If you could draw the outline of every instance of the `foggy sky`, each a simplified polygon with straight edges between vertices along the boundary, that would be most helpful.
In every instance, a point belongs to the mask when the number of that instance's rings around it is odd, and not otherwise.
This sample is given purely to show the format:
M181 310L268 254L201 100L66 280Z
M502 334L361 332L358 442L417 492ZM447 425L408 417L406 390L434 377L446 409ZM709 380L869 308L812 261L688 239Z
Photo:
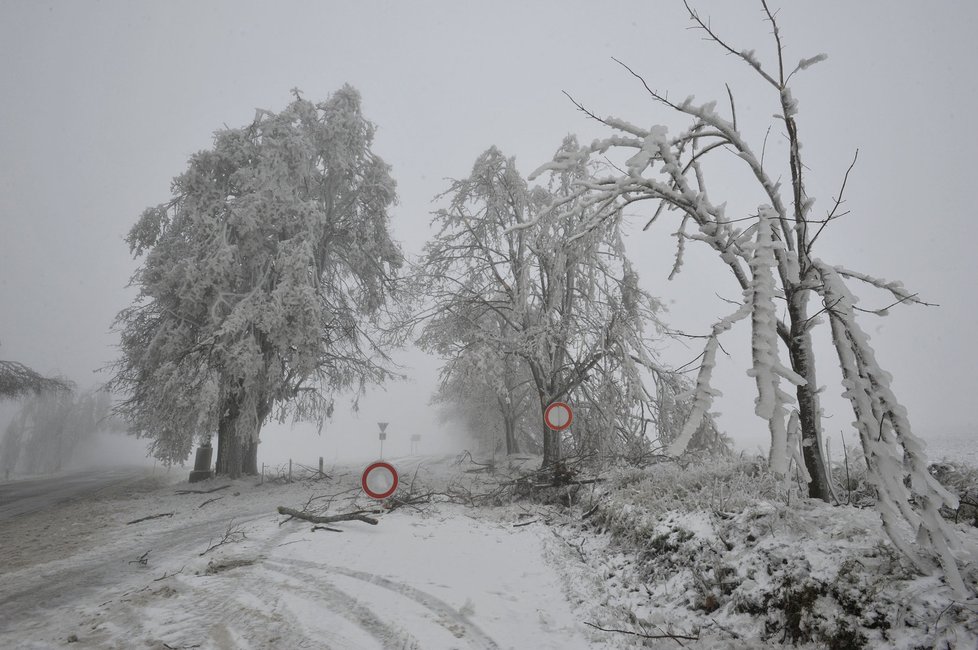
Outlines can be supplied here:
M623 60L670 97L726 100L725 81L732 85L742 131L758 148L769 125L772 162L784 141L773 118L778 98L741 63L692 31L681 1L665 2L177 2L44 2L3 0L0 11L0 356L89 385L105 379L92 373L115 357L111 320L135 295L125 284L136 267L122 238L144 208L168 199L170 179L184 170L190 154L210 146L214 130L248 124L258 107L281 111L295 86L318 102L348 81L362 92L365 115L379 126L373 149L392 165L400 196L391 226L408 254L417 254L427 237L432 198L454 178L467 176L476 157L492 144L516 158L525 173L547 160L569 132L586 141L608 133L577 110L561 92L565 90L600 115L613 115L646 127L663 122L674 132L684 124L656 103L611 57ZM867 315L862 321L919 434L974 426L976 295L974 180L978 136L970 122L978 110L978 3L783 2L780 17L788 64L824 51L830 57L794 80L810 195L817 198L815 215L827 212L856 147L860 155L847 192L848 216L826 229L816 251L823 260L903 283L937 308L901 307L882 320ZM370 392L357 419L341 410L323 437L275 426L263 433L262 458L309 454L369 456L376 450L376 420L391 421L392 451L406 451L411 432L434 437L435 421L427 404L437 365L416 353L406 353L415 380ZM676 223L666 222L643 233L634 228L627 245L647 288L670 305L672 325L700 334L731 309L715 295L738 299L739 290L712 252L691 242L683 275L668 283ZM718 360L721 424L743 447L766 444L765 424L754 416L746 323L721 341L732 356ZM771 63L772 43L758 3L699 2L697 6L730 41ZM823 329L818 369L829 433L848 428L852 417L839 397L838 372ZM727 216L750 214L763 199L748 179L717 174L710 181L711 200L728 203ZM661 344L666 359L683 364L700 353L700 341ZM890 297L855 286L866 308L887 305ZM634 223L642 225L650 207L641 203Z

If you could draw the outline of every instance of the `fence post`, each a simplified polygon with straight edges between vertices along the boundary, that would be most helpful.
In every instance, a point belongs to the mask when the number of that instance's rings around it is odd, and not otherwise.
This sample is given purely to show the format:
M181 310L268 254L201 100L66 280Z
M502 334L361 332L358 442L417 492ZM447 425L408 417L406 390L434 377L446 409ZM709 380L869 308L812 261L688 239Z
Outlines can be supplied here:
M292 481L292 460L290 457L289 462L289 469L288 482L291 483Z
M264 479L265 467L265 463L262 463L261 474L260 485L263 485Z
M321 478L324 474L323 468L324 464L323 458L321 455L319 458L319 474Z

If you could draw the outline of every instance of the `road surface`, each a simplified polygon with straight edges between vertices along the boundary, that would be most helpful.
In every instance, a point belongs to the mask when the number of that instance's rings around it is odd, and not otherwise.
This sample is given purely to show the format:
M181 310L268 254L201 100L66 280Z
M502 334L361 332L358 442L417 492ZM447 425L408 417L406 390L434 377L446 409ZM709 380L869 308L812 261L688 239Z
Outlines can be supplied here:
M0 482L0 522L22 515L41 511L69 501L90 497L125 483L137 480L147 475L147 469L134 467L91 469L48 477Z

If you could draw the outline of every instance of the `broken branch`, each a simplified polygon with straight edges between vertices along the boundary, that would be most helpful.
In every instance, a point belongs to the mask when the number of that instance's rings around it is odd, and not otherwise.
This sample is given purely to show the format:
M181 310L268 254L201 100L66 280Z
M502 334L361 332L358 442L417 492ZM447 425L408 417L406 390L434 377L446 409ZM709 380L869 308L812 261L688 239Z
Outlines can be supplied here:
M300 511L290 508L279 506L277 510L279 514L288 516L310 522L316 524L325 524L352 520L361 521L375 526L379 523L377 519L372 517L367 516L363 510L334 515L324 516L314 514Z
M179 495L190 494L207 494L221 490L231 487L229 483L228 485L221 486L208 490L178 490L174 493Z
M134 524L149 520L165 517L171 517L176 513L172 512L166 513L161 513L148 516L127 522L126 525Z

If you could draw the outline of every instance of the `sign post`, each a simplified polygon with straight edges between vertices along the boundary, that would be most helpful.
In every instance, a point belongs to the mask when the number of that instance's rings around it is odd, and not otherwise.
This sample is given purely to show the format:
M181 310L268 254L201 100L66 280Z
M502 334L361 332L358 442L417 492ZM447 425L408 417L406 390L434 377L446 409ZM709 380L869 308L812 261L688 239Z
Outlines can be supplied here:
M377 422L380 430L379 434L380 446L380 458L383 459L383 444L387 437L386 430L389 423L387 422Z
M410 439L411 447L411 453L413 454L417 453L419 445L421 438L421 434L412 434Z

